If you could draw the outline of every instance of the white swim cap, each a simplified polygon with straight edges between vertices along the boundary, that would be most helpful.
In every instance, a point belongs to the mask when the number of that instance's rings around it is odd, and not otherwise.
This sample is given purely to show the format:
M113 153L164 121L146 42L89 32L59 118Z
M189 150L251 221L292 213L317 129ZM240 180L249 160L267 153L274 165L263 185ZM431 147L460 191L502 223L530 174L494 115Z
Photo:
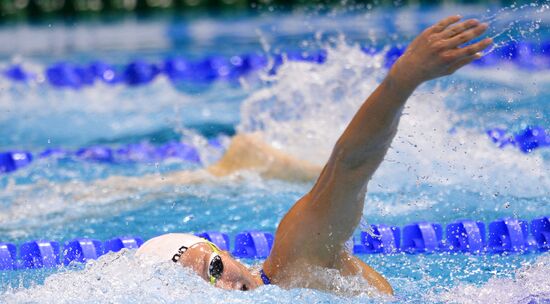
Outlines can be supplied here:
M171 261L174 256L182 246L189 248L194 245L200 243L207 242L206 240L191 234L179 233L170 233L153 238L147 241L137 250L136 255L145 255L159 258L163 261Z

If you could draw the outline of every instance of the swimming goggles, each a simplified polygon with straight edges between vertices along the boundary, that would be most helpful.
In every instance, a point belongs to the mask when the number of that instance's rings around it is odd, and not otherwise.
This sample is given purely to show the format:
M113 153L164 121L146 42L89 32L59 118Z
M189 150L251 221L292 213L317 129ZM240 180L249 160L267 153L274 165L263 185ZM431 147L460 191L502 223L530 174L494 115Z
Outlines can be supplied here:
M212 251L211 255L210 255L208 272L209 282L213 285L215 285L216 281L221 278L222 274L223 274L224 268L223 262L220 255L220 251L214 243L205 240L205 242L211 247ZM177 263L184 252L188 250L188 247L183 246L178 249L178 253L173 256L172 261Z

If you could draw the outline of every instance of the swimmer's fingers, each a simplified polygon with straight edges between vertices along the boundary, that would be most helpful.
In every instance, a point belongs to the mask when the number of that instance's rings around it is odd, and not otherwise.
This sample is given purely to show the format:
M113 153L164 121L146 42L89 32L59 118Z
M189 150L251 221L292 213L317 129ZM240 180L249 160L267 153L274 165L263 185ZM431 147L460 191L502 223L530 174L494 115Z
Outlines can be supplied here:
M481 35L485 32L488 26L484 23L475 26L458 34L457 34L449 39L445 40L445 44L446 44L448 48L452 49L457 47L472 40Z
M449 69L450 74L454 73L457 70L466 65L471 63L473 61L478 59L482 57L483 56L479 53L476 53L476 54L461 59L451 65Z
M434 33L439 33L443 31L449 26L457 22L461 19L461 16L457 15L453 16L450 16L446 18L441 20L437 23L428 29L429 32Z
M464 57L476 56L477 55L482 51L492 44L492 42L493 42L491 38L486 38L474 44L461 48L450 51L452 56L455 58L460 58L459 60Z
M448 39L453 37L461 33L478 25L479 25L479 21L474 19L470 19L463 22L456 24L445 29L445 30L438 34L439 37L443 39Z

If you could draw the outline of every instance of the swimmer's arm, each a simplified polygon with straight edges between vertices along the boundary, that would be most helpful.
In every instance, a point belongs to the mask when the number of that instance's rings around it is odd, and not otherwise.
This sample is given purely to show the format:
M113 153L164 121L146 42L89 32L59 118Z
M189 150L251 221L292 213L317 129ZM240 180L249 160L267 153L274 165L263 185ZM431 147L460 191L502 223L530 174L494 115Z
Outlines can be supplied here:
M277 231L272 255L263 266L273 273L284 271L285 259L304 259L329 267L333 265L342 252L345 243L352 235L360 221L363 209L367 183L382 161L396 133L399 120L406 101L418 85L428 80L453 73L457 69L480 57L477 53L485 48L491 43L490 38L463 48L457 47L482 34L487 27L471 20L453 25L461 18L454 16L445 19L420 34L410 45L405 53L394 65L385 79L360 108L336 144L329 160L312 190L297 202L283 219ZM383 291L387 291L384 283L375 287Z
M486 30L487 26L475 20L470 20L454 25L460 17L452 16L427 29L416 38L408 47L404 55L396 62L383 82L361 107L338 141L333 152L333 158L345 167L352 170L361 168L365 177L371 177L381 160L379 154L385 155L396 132L398 123L404 106L408 98L419 85L426 81L451 74L461 67L481 57L480 52L492 43L491 39L486 39L467 47L459 48L459 46L476 38Z
M226 176L242 170L250 170L258 173L265 178L273 178L294 181L311 181L318 177L321 168L306 161L300 160L288 155L264 142L261 138L259 134L238 134L233 137L227 150L220 160L206 169L210 173L215 176Z

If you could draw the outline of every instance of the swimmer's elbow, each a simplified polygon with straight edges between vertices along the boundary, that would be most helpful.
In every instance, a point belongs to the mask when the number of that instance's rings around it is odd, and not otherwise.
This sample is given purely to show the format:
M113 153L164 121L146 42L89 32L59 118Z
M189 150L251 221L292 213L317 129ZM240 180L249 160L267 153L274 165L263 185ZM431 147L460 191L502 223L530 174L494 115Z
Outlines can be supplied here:
M336 165L336 166L341 168L345 170L354 170L360 167L365 161L364 157L355 153L344 146L337 146L334 150L331 159Z
M393 288L389 282L384 278L383 277L383 281L377 288L380 292L387 295L392 296L394 295L394 292Z
M331 158L341 169L348 171L356 171L365 168L371 168L376 169L384 157L391 144L391 139L394 138L390 136L388 140L381 141L367 145L360 145L338 144L336 145Z

